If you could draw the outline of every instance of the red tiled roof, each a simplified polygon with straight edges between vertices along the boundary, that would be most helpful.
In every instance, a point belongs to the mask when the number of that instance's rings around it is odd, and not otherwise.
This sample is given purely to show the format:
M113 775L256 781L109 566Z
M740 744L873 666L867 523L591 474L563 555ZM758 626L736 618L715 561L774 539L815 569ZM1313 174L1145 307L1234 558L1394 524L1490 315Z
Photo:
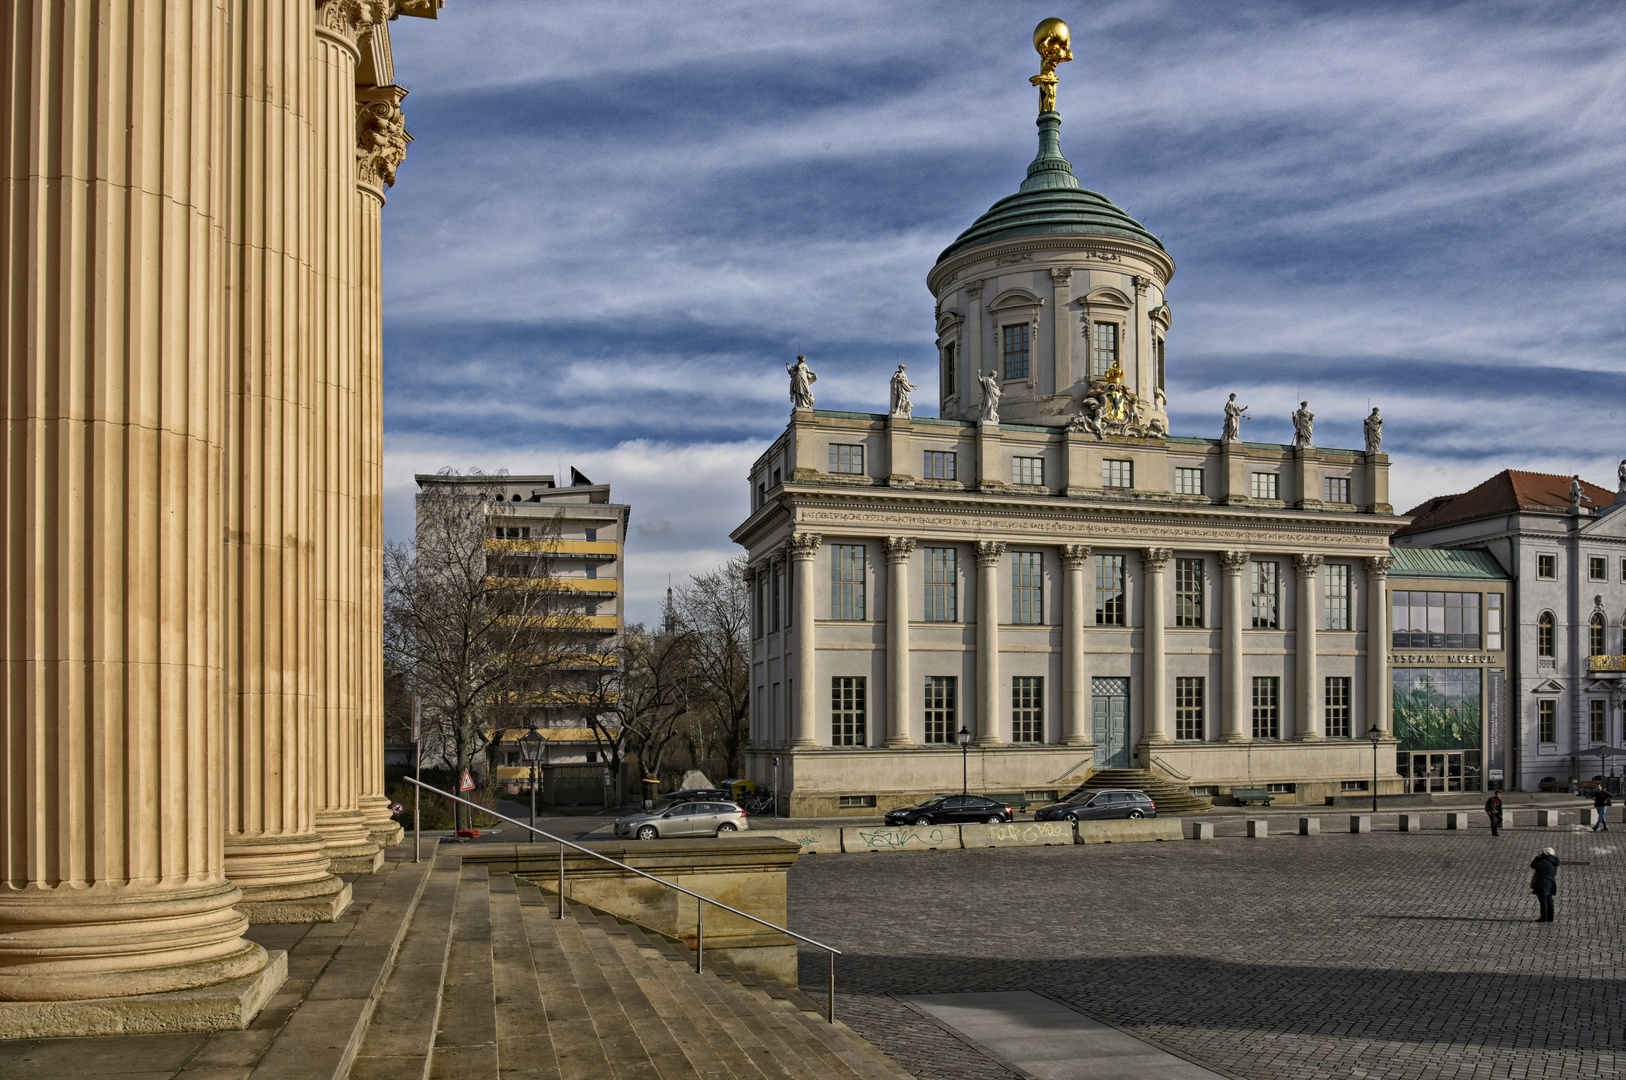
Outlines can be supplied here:
M1466 493L1433 497L1406 513L1414 520L1394 535L1405 535L1449 524L1516 512L1568 513L1570 477L1505 469ZM1613 504L1614 493L1583 480L1581 506L1594 508Z

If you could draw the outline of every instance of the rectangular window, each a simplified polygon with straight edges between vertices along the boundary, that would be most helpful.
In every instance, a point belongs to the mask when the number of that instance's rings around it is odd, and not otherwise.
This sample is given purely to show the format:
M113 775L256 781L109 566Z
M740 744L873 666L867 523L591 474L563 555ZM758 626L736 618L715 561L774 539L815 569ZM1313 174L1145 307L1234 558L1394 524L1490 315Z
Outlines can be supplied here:
M1129 460L1104 460L1102 486L1109 488L1133 488L1133 462Z
M1268 794L1296 794L1296 784L1288 782L1277 782L1275 783L1267 783L1266 790Z
M1013 702L1012 707L1013 729L1012 741L1018 743L1040 743L1044 742L1043 717L1043 677L1013 677Z
M1039 624L1043 622L1043 586L1042 555L1037 552L1017 552L1012 554L1012 622L1018 624Z
M1363 792L1369 790L1369 782L1365 780L1345 780L1340 782L1340 790L1344 792Z
M1543 554L1538 556L1537 563L1537 577L1544 579L1556 579L1556 555Z
M864 474L864 449L863 445L829 444L829 472L844 474Z
M1252 680L1252 730L1254 739L1280 739L1279 677L1274 676L1262 677L1255 676Z
M777 569L772 569L770 573L771 608L770 621L770 630L777 632L781 626L781 576Z
M596 564L589 564L585 569L585 577L590 580L596 580L598 568Z
M1348 738L1352 736L1352 712L1351 707L1352 681L1351 677L1327 677L1325 681L1325 735L1330 738Z
M957 391L956 368L956 346L953 342L944 346L943 355L944 387L945 396L953 397Z
M1391 645L1400 648L1462 648L1477 649L1481 647L1481 597L1479 593L1432 592L1418 591L1395 591L1391 596Z
M772 484L776 487L780 486L782 482L782 470L779 468L774 468L772 476Z
M1556 700L1539 700L1538 705L1538 738L1541 743L1556 743Z
M958 729L957 710L957 677L930 676L925 678L924 693L924 741L929 744L951 744L955 742Z
M1124 556L1120 555L1094 555L1096 578L1095 623L1100 626L1125 626L1124 565Z
M1175 738L1182 740L1200 740L1204 738L1204 717L1205 681L1203 677L1177 677L1175 681Z
M524 539L529 537L529 527L495 526L493 530L493 537L501 539Z
M766 575L760 570L756 576L754 592L754 628L756 637L762 637L766 631L765 611Z
M1622 582L1626 582L1626 557L1622 557L1620 565L1620 579Z
M1192 468L1178 467L1175 470L1175 493L1185 495L1201 495L1205 493L1204 486L1204 470L1199 467Z
M924 620L934 622L957 622L957 551L952 548L925 548L924 553L925 574L924 585Z
M838 808L872 808L877 806L877 797L873 795L844 795L838 797Z
M925 451L923 458L923 478L927 479L956 480L956 456L955 452L933 451Z
M1256 561L1251 563L1252 581L1251 587L1252 607L1252 627L1258 629L1279 629L1278 592L1278 564L1271 561Z
M1030 325L1024 324L1003 327L1004 365L1004 380L1027 379L1030 372L1029 341Z
M867 744L867 732L866 677L832 677L832 746L862 746Z
M1250 474L1250 497L1257 499L1267 499L1274 500L1278 498L1278 475L1274 473L1267 473L1255 472Z
M1329 564L1325 567L1324 590L1324 605L1325 611L1324 630L1346 631L1351 629L1351 567L1346 564Z
M1349 478L1329 477L1325 479L1325 492L1324 501L1329 503L1346 504L1350 502L1350 482Z
M1491 650L1499 650L1503 648L1502 637L1503 628L1502 623L1503 614L1502 607L1503 598L1501 594L1488 594L1485 598L1486 607L1485 634L1485 648Z
M1604 699L1590 699L1589 704L1590 738L1593 743L1603 743L1607 742L1606 705Z
M1589 581L1606 581L1606 558L1601 556L1591 556L1588 561L1589 567Z
M1176 598L1175 626L1180 627L1202 627L1204 623L1204 602L1205 580L1204 561L1200 558L1181 558L1176 560L1175 586Z
M1032 457L1012 457L1012 483L1020 485L1044 485L1043 459Z
M1111 368L1118 364L1119 344L1119 328L1116 323L1096 322L1093 326L1092 357L1092 375L1096 377L1105 376Z
M831 578L832 620L865 620L865 548L861 545L839 545L832 545L831 568Z

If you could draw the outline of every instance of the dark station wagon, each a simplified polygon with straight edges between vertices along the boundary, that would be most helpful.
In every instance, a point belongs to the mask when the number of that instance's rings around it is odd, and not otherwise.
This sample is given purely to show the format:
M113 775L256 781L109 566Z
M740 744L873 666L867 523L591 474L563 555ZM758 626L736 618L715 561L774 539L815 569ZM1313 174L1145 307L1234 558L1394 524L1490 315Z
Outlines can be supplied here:
M1145 792L1131 789L1103 789L1078 791L1067 799L1039 809L1034 815L1035 821L1080 821L1085 820L1153 818L1157 816L1154 801Z

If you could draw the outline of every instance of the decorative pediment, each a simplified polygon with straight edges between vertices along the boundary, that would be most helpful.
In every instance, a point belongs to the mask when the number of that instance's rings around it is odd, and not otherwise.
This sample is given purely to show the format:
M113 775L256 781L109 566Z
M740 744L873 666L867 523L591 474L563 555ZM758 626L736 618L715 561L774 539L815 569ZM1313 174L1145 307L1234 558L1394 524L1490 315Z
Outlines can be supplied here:
M1012 288L1003 292L988 305L988 309L992 312L1011 311L1038 308L1043 306L1046 301L1024 288Z
M1563 685L1552 679L1547 679L1537 684L1532 688L1531 693L1536 694L1551 694L1562 693L1564 689Z
M1095 309L1129 311L1133 306L1133 300L1119 289L1109 286L1103 286L1091 291L1078 301L1081 306Z
M1172 324L1172 312L1166 301L1149 311L1148 316L1155 323L1159 325L1165 333Z
M936 326L939 338L952 333L964 322L964 316L952 309L945 309L938 314Z

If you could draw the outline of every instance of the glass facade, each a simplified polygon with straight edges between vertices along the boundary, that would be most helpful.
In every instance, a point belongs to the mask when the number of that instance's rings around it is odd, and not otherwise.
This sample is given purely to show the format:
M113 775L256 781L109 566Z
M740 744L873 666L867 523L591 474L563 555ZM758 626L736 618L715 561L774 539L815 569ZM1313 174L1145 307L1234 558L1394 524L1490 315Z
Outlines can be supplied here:
M1414 792L1478 791L1482 789L1483 714L1483 672L1477 667L1456 668L1394 668L1392 675L1393 728L1397 743L1397 769Z
M1396 648L1453 648L1478 649L1482 647L1481 622L1481 597L1479 593L1416 591L1396 591L1391 594L1392 645Z

